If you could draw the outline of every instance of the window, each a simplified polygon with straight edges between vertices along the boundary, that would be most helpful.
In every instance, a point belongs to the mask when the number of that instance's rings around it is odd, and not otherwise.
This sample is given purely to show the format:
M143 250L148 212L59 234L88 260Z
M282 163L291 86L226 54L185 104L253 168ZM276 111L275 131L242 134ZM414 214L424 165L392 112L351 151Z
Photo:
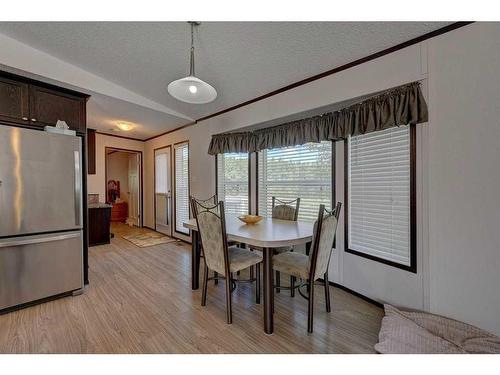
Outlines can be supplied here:
M414 126L401 126L377 132L351 137L347 140L347 163L348 231L346 251L388 264L416 272L415 232L411 229L414 222L414 187L414 152L410 152L414 144Z
M189 234L189 230L183 226L183 223L189 220L189 147L188 143L183 143L174 145L174 166L175 170L174 174L175 178L174 182L175 188L175 231L184 234Z
M249 161L247 153L228 153L217 155L217 189L218 199L224 201L226 213L235 214L247 214L249 211Z
M326 208L332 209L333 195L332 183L333 181L332 142L321 142L277 149L266 150L259 152L258 167L259 180L258 185L258 204L259 214L266 216L271 216L273 196L282 200L291 200L301 197L298 220L313 221L317 219L320 204L325 204Z
M167 154L165 153L155 154L155 193L164 194L168 193L167 189L168 175L167 177L168 165Z

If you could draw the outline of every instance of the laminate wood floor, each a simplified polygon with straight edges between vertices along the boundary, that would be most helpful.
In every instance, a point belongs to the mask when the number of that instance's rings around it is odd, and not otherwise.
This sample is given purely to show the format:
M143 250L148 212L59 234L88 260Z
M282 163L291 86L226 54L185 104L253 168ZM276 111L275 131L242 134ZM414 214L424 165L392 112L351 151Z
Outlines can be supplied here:
M313 334L307 334L307 302L301 297L290 298L288 291L283 291L275 297L275 333L270 336L263 334L262 305L254 304L254 288L249 284L240 284L233 294L233 325L226 325L224 284L209 283L207 307L200 306L201 290L192 291L190 287L190 246L181 242L140 248L120 237L130 230L124 225L113 226L115 237L110 245L90 247L90 284L82 296L67 297L0 316L0 353L373 353L383 313L381 309L340 289L331 287L332 309L330 314L325 313L323 288L317 288L315 298L315 325Z

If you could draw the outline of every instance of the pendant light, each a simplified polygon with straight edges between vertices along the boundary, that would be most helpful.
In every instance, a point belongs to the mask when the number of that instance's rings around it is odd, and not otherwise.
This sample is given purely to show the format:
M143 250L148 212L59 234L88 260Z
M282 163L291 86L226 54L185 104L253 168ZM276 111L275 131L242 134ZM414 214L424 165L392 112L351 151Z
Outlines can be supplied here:
M190 21L189 23L191 27L191 43L189 76L171 82L168 86L168 92L175 98L181 101L194 104L202 104L212 102L217 96L217 92L214 87L195 76L194 47L194 27L200 25L200 22L196 22Z

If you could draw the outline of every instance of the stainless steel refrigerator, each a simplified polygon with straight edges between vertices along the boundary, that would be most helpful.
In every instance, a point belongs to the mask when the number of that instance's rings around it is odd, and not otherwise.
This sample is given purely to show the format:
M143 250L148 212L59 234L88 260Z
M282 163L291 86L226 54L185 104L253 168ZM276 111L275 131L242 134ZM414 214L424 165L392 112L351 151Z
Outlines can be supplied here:
M82 290L83 284L82 181L82 152L81 137L62 135L33 130L0 125L0 311L49 297Z

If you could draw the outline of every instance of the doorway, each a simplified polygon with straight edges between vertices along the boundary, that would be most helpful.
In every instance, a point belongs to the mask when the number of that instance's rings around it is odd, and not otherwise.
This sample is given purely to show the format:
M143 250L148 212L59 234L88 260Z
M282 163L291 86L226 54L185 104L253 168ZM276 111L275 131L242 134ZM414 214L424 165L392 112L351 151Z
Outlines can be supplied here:
M113 205L111 221L126 223L131 226L142 227L142 152L131 150L106 147L105 150L106 155L105 160L106 203Z
M154 150L155 163L154 176L155 195L154 193L155 223L155 230L168 236L172 236L172 210L171 189L172 185L171 174L171 146L167 146Z

